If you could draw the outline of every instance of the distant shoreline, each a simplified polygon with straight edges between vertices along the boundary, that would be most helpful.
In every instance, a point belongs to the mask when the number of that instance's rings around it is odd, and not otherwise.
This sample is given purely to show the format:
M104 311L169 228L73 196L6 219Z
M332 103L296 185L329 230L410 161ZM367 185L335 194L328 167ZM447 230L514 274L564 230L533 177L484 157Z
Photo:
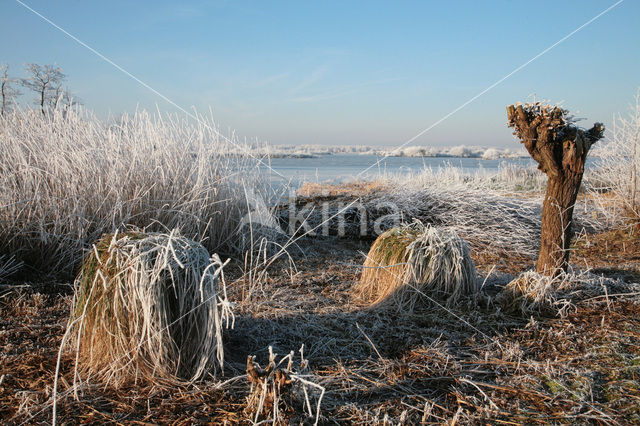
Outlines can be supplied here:
M522 155L502 156L495 158L487 158L480 155L466 155L462 156L443 153L419 155L408 155L389 153L381 153L356 153L359 155L370 155L382 157L414 158L469 158L483 160L506 159L528 158L528 155ZM338 156L343 155L352 155L354 154L341 152L339 153L302 154L288 154L284 153L266 154L271 158L290 158L294 159L315 158L320 158L334 155Z
M446 158L472 158L489 160L526 158L529 156L520 146L515 149L508 148L484 147L476 146L434 147L412 146L392 149L384 147L379 148L367 146L333 146L311 145L262 145L260 146L249 146L234 150L233 154L244 155L247 151L254 155L272 158L320 158L324 156L337 155L371 155L381 157Z

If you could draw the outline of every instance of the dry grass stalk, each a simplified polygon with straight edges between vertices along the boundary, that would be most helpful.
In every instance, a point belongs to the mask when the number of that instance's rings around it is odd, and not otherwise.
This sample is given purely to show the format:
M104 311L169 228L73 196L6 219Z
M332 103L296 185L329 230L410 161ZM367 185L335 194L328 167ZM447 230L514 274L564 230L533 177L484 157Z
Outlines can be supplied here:
M304 373L308 371L308 362L304 357L304 344L300 349L300 362L296 372L294 368L294 354L293 350L276 364L276 355L269 346L269 365L263 369L255 360L255 356L248 356L247 361L247 376L251 384L251 390L247 402L246 412L252 416L255 425L260 419L275 424L286 422L287 412L295 412L297 408L301 408L303 413L310 419L315 419L314 425L318 424L320 413L320 407L325 390L323 387L306 379ZM316 400L315 409L312 403L312 399ZM286 361L286 367L279 367ZM313 395L319 391L319 395Z
M413 224L389 230L376 239L367 256L360 281L354 290L357 296L373 304L378 304L386 300L390 300L403 309L412 310L417 300L423 295L445 299L448 305L456 304L465 296L474 294L479 290L474 263L470 256L468 244L451 229L433 227L416 221Z
M75 284L75 293L70 321L77 351L76 367L92 377L117 386L127 382L142 380L170 382L199 379L206 373L215 374L222 369L224 357L222 338L223 321L229 326L230 306L223 286L221 295L218 286L223 264L215 254L211 259L203 245L185 238L174 231L169 234L132 232L105 236L99 241L85 261Z
M638 176L640 172L640 87L626 115L619 114L614 118L611 131L602 145L596 150L595 155L599 156L599 166L595 170L595 178L586 186L597 194L604 192L610 192L616 195L614 199L615 204L606 211L611 220L617 222L621 217L637 230L640 230L640 180Z
M0 281L10 277L19 271L22 267L23 263L16 260L14 256L0 255Z

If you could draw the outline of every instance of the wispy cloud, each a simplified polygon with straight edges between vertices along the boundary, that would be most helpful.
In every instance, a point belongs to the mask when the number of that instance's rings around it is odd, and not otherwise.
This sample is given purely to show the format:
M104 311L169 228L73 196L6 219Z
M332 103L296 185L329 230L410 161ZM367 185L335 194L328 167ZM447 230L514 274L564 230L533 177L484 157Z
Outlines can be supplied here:
M311 86L321 81L325 77L329 70L329 65L325 64L316 69L312 72L305 78L296 86L291 89L291 93L294 94L298 93Z
M382 85L388 83L401 80L401 78L388 78L386 79L377 80L355 84L316 93L298 96L293 96L287 99L289 102L313 102L332 99L351 95L360 92L363 88Z
M347 96L357 92L354 90L345 90L341 91L331 91L305 96L294 97L286 99L292 102L314 102L318 101L325 100Z
M269 86L287 78L291 75L288 71L281 73L265 77L252 83L250 86L253 88L259 88Z

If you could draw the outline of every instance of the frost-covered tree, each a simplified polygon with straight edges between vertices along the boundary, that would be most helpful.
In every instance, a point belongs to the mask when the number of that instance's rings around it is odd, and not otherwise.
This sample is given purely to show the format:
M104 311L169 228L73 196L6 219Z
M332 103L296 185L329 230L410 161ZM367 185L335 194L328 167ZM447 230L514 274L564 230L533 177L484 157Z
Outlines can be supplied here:
M536 267L537 272L554 276L568 267L570 242L573 235L572 220L574 206L582 180L587 155L592 145L603 137L604 127L601 123L595 123L591 129L584 130L577 127L573 118L568 111L557 106L549 106L537 101L523 105L507 106L508 126L515 129L514 133L521 141L531 156L538 164L538 168L548 176L545 198L543 202L540 249Z
M43 115L45 112L45 108L57 103L59 97L62 84L66 77L61 68L54 65L41 65L33 63L26 65L26 70L30 77L21 79L21 84L25 87L37 93L36 103L40 106Z
M16 99L21 93L14 85L17 81L14 79L9 77L8 72L8 65L1 65L0 68L0 115L4 115L6 112L10 111L14 104Z
M67 109L75 105L80 105L81 101L71 93L71 91L67 88L63 88L62 86L58 86L54 88L51 95L48 101L48 105L51 110L55 110L59 108Z

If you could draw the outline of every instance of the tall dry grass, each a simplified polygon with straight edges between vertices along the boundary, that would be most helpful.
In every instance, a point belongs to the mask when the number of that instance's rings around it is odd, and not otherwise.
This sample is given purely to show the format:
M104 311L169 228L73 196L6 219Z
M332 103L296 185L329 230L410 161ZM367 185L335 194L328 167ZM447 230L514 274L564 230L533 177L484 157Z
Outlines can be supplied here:
M238 236L234 232L248 208L245 198L245 186L257 192L266 190L267 185L256 166L257 161L248 155L226 155L236 146L221 136L211 118L199 116L197 121L178 116L156 115L143 111L105 123L86 110L77 108L66 112L56 111L46 115L30 109L18 109L0 118L0 254L12 255L33 271L71 273L81 260L83 250L103 234L131 226L157 231L178 228L185 236L204 243L210 251L231 251L237 246Z
M598 166L595 171L593 179L587 181L588 186L597 196L603 192L611 193L615 195L603 202L604 210L608 219L613 222L618 222L621 217L640 231L640 87L633 102L630 106L626 115L620 114L614 118L611 131L606 134L606 138L604 142L595 146L594 155L598 156Z

